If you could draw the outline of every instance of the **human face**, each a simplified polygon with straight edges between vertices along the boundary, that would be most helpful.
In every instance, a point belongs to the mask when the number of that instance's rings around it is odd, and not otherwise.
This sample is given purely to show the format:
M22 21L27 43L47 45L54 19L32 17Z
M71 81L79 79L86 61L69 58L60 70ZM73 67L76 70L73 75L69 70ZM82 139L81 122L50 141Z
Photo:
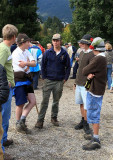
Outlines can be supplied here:
M49 49L53 46L51 44L47 44L47 49Z
M54 48L60 48L61 46L61 40L52 40L52 45L53 43Z
M81 48L85 50L88 50L89 46L87 44L81 43Z
M30 46L30 41L25 41L27 42L23 43L24 45L24 49L28 49Z
M100 52L95 50L93 50L94 55L98 55Z
M80 48L82 47L82 43L78 43Z

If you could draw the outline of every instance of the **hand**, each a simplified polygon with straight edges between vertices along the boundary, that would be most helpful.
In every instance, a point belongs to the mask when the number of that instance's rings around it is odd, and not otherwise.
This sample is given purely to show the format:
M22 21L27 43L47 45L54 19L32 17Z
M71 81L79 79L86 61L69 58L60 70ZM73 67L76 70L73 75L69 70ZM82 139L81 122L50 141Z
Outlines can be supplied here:
M73 90L75 90L76 86L76 84L73 85Z
M94 74L90 74L86 77L89 79L92 79L95 75Z
M9 88L11 88L11 83L9 81Z
M73 87L73 92L75 95L76 84L74 84Z
M19 66L22 68L24 68L26 66L26 62L22 61L18 61L20 62Z
M66 81L65 79L63 82L63 85Z
M27 72L29 69L28 65L27 68L23 71Z
M77 56L76 61L79 61L79 58Z

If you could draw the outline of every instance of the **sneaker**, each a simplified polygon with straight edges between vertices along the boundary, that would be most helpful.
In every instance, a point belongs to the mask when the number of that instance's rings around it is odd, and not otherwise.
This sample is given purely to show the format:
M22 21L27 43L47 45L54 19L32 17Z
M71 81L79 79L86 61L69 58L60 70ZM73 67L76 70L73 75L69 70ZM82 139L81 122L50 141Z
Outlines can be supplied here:
M17 123L16 124L16 130L21 133L27 134L31 134L31 131L27 128L27 124L26 126L25 123L21 121Z
M35 123L35 128L37 128L42 129L43 127L43 121L37 121L36 125Z
M7 138L7 141L3 142L3 146L6 147L7 147L13 144L13 140L11 139L8 140Z
M90 150L88 151L92 150L99 149L101 148L101 145L99 139L97 139L93 137L93 138L90 142L85 145L82 146L82 149L85 150Z
M77 77L70 77L70 79L75 79Z
M4 160L15 160L15 158L10 155L6 153L5 152L3 158L4 156Z
M84 132L87 134L91 134L91 130L88 123L86 122L88 121L84 121L83 126Z
M59 126L59 121L58 123L57 117L52 117L51 119L51 123L55 126Z
M77 130L83 129L83 124L84 120L82 119L79 124L76 125L75 128Z
M92 138L92 134L84 134L84 138L87 140L91 140Z

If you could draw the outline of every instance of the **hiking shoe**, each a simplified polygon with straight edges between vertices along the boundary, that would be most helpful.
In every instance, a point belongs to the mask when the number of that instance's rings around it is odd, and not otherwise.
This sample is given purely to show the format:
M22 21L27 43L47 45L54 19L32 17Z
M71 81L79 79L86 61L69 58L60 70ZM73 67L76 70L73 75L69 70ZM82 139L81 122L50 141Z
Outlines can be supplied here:
M74 76L70 77L70 79L76 79L76 77L72 77Z
M92 134L84 134L84 138L87 140L91 140L92 138Z
M6 153L5 152L3 158L4 156L4 160L15 160L15 158L10 155Z
M8 138L4 143L3 141L3 146L6 147L7 147L13 144L13 140L11 139L8 140Z
M85 133L87 134L91 134L91 130L88 123L86 123L88 122L84 120L83 127Z
M84 120L82 119L79 124L76 125L75 128L77 130L83 129L83 124Z
M27 134L31 134L31 131L27 128L27 124L26 126L25 123L21 121L17 123L16 124L16 130L21 133Z
M101 148L101 145L99 139L97 139L93 137L93 138L90 142L85 145L82 146L82 149L85 150L90 150L88 151L92 150L99 149Z
M52 117L51 119L51 123L55 126L59 126L59 121L58 123L57 117Z
M43 127L43 121L37 121L36 125L35 123L35 128L37 128L42 129Z

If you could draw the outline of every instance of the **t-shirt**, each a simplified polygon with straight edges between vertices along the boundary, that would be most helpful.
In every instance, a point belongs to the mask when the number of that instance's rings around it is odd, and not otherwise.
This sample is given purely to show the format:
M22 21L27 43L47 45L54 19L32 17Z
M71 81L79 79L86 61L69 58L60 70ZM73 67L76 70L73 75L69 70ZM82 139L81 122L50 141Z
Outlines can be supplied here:
M1 63L2 67L3 65L6 70L7 74L7 78L9 82L10 82L12 87L16 86L15 85L14 81L14 77L12 65L12 56L10 51L10 47L9 47L3 42L1 43L0 44L0 65Z

